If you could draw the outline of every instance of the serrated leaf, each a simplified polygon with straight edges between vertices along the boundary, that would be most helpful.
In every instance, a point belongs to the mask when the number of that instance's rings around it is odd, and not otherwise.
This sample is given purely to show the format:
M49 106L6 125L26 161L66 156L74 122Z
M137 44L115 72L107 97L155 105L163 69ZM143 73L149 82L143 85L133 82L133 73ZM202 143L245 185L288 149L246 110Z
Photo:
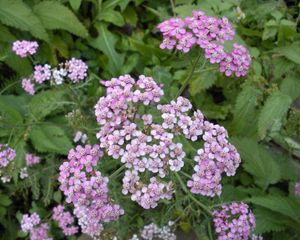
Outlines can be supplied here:
M243 165L242 165L245 170L254 176L255 182L264 189L270 184L273 184L279 181L281 176L280 173L280 169L278 164L273 158L271 154L262 146L258 144L255 140L248 138L232 138L231 140L234 144L241 156Z
M265 208L259 207L257 207L254 212L256 221L256 225L255 232L256 234L260 234L273 231L275 232L282 231L288 227L283 224L283 223L282 219L286 217L281 214L273 211L271 211ZM291 222L290 218L285 220L290 220Z
M273 51L283 55L284 56L288 59L298 64L300 64L300 47L299 43L295 43L287 46L281 47L280 47L273 49Z
M280 213L284 215L289 217L298 223L300 223L300 202L294 199L289 198L284 196L275 196L267 195L269 196L259 197L254 197L247 200L248 201L252 203L271 210L275 212Z
M43 119L54 111L61 107L68 102L65 102L65 92L61 90L48 90L50 91L45 91L34 95L28 105L29 114L33 120L37 121Z
M217 75L212 73L212 71L207 72L199 73L196 72L191 80L191 83L189 87L190 93L193 97L194 96L202 91L207 89L211 87L216 81L217 79Z
M120 13L120 12L113 10L106 10L102 11L98 14L97 19L106 21L107 22L112 23L117 26L123 26L125 22L123 17Z
M237 134L245 134L248 136L250 136L254 134L256 129L255 126L256 121L257 123L257 115L256 106L257 100L261 92L257 89L251 86L246 86L239 94L237 97L236 104L233 112L234 116L233 120L232 125Z
M69 0L69 2L71 6L74 11L78 11L78 9L79 9L82 2L82 0Z
M88 33L86 29L82 23L81 23L70 9L60 3L56 1L42 1L34 6L34 11L36 15L40 18L43 25L46 29L62 29L81 37L85 38L88 37Z
M66 135L63 129L53 124L45 122L41 125L34 126L31 130L29 136L31 140L33 145L36 149L37 151L42 152L50 152L62 154L67 154L67 153L73 146L72 147L72 142L70 140Z
M48 36L43 26L42 25L40 20L24 2L20 0L9 0L11 1L4 0L0 0L0 21L5 24L22 30L31 32L33 36L43 40L48 41Z
M292 102L292 101L291 97L287 95L280 92L274 92L273 94L269 96L265 103L259 115L258 122L258 134L261 139L263 139L266 135L267 130L271 129L275 122L277 121L281 121L287 112Z
M294 100L299 96L300 96L300 81L299 77L291 75L288 75L283 79L281 84L280 87L281 92L289 96Z
M116 53L115 47L117 40L117 36L112 33L108 30L106 25L99 23L95 25L100 35L96 38L90 40L89 43L91 46L100 50L107 56L108 60L108 71L113 75L118 75L121 70L122 66L124 62L124 55L117 52Z

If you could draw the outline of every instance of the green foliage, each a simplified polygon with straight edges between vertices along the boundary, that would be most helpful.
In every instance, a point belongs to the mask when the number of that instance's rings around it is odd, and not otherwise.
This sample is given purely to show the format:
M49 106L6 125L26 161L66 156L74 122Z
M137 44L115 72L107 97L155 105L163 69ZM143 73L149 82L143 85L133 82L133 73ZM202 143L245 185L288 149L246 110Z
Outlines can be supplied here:
M82 24L76 17L68 8L56 1L43 1L34 6L34 12L40 19L44 27L51 30L56 29L63 29L83 38L88 37L88 32Z
M30 136L29 136L35 148L38 152L52 152L62 154L67 154L68 151L72 148L72 144L68 137L66 135L63 129L58 126L55 125L50 123L44 122L43 124L34 126L31 130L30 132Z

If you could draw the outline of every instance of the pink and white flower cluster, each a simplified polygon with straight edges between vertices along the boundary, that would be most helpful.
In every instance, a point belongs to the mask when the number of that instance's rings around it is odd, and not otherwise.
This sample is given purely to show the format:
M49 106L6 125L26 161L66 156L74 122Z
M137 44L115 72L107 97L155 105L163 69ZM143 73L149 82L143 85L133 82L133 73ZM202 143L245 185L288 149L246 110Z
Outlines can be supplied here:
M297 182L295 185L295 195L299 197L300 197L300 182Z
M154 223L148 224L150 225L145 225L140 234L141 239L148 240L158 239L165 240L175 240L177 239L175 234L174 233L175 229L171 227L174 225L174 222L170 221L169 220L168 225L161 227L160 227ZM140 238L137 236L139 235L134 234L130 240L139 240Z
M6 144L0 144L0 169L3 168L7 167L12 160L16 157L16 151L10 147Z
M30 153L26 153L25 156L26 165L29 167L30 166L36 165L36 164L40 163L41 160L40 157Z
M224 43L229 40L232 40L235 33L231 25L226 17L222 17L221 19L214 17L205 15L205 13L201 11L192 11L192 17L180 18L171 18L159 24L158 28L163 35L163 41L160 46L161 49L176 49L185 53L189 52L194 45L197 45L204 50L204 56L213 64L218 63L220 66L220 72L224 73L227 76L235 75L237 77L245 76L247 73L251 62L251 58L249 52L244 46L234 43L232 51L228 53L224 49Z
M99 237L103 228L102 223L117 220L124 212L118 204L113 204L108 195L108 178L102 176L100 172L95 169L99 159L103 156L103 153L98 145L91 146L90 144L83 147L79 145L74 149L70 149L68 156L68 161L64 162L60 167L60 172L59 176L60 188L67 198L66 201L74 205L74 214L78 219L79 224L83 233L85 233L93 237Z
M195 168L196 172L188 185L193 193L201 194L207 196L214 196L221 193L221 175L224 171L228 176L233 176L240 162L240 157L236 150L227 140L227 133L224 128L204 120L202 113L198 110L191 114L192 105L188 99L180 97L168 104L163 105L159 104L163 91L152 78L141 75L136 82L129 74L103 82L107 89L107 95L100 98L95 107L95 114L101 129L96 136L100 141L100 147L104 148L110 156L124 163L127 170L123 179L123 194L131 193L131 199L146 209L157 207L157 202L161 199L171 199L173 190L172 183L161 181L173 171L180 171L184 164L185 153L182 144L175 142L175 136L180 135L192 141L196 141L202 138L204 142L204 148L199 150L195 160L199 163ZM147 106L151 109L155 106L161 114L162 124L153 123L153 116L145 110L141 114L138 109ZM146 172L151 172L152 176L147 182L141 177ZM141 122L138 127L137 121Z
M71 58L72 59L60 64L58 68L51 69L51 66L47 64L43 65L35 65L33 75L28 78L24 78L22 81L22 87L25 91L31 95L35 95L35 87L37 83L39 85L51 80L51 84L55 85L59 85L63 83L67 78L73 83L77 83L85 79L87 75L88 66L80 59Z
M23 58L24 58L30 55L34 55L36 52L39 46L37 42L36 41L18 40L14 42L13 43L12 49L15 53L15 54Z
M30 215L28 214L24 214L21 221L21 228L23 232L30 233L30 240L51 240L53 239L49 237L48 234L49 227L47 223L41 223L41 220L38 214L36 213L34 213Z
M213 220L218 240L248 240L251 234L255 227L255 217L253 213L249 209L248 205L244 203L235 203L235 202L228 205L222 205L220 210L213 211ZM255 240L255 237L257 236L253 236Z
M70 236L76 234L78 231L78 227L73 225L74 223L74 218L69 212L65 211L64 206L60 205L57 206L53 208L53 213L52 218L56 221L57 221L59 226L62 230L63 232L66 236Z
M16 155L16 151L10 147L6 144L0 144L0 171L1 181L4 183L10 182L11 178L11 174L10 173L6 173L9 168L11 162L15 159Z

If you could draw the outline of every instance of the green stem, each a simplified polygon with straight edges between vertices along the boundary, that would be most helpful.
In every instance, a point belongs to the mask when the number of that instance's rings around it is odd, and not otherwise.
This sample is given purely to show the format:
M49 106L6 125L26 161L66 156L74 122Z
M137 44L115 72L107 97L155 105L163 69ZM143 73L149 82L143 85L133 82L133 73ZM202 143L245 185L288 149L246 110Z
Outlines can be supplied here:
M7 90L13 86L20 82L20 80L18 80L14 82L5 87L0 93L1 96L6 90Z
M209 239L212 240L213 240L213 238L211 226L211 222L209 220L208 225L208 231Z
M125 169L125 165L123 165L119 168L109 176L109 179L114 178L116 176Z
M177 172L174 173L180 184L182 188L191 199L192 200L203 209L205 213L209 216L212 216L212 214L209 208L194 197L187 188L183 182L183 181Z
M188 76L179 90L176 96L177 99L183 92L189 83L189 82L191 79L195 71L196 66L200 59L201 55L200 53L199 55L193 64L190 72Z

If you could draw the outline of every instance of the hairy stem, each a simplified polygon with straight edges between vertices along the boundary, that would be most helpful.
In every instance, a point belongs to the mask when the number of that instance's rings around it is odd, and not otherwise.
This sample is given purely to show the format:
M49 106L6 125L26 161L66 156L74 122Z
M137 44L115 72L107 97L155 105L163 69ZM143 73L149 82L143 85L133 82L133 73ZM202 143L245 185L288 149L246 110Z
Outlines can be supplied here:
M195 71L196 67L196 66L198 63L200 59L201 55L200 53L199 55L195 61L192 65L191 71L190 72L188 76L179 90L176 96L177 99L184 91L189 83L189 82L191 79Z
M208 216L212 216L211 212L209 208L194 197L187 188L183 182L183 181L177 172L175 172L175 175L179 182L181 186L184 191L190 198L192 200L198 205L199 205L202 210L204 210L204 211Z

